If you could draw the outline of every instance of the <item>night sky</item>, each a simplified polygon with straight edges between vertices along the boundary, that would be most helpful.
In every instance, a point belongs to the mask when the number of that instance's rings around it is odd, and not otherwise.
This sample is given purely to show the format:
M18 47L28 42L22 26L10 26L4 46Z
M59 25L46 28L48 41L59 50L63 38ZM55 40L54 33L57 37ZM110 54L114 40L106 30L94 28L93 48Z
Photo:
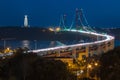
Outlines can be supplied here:
M41 27L48 26L55 26L59 25L60 20L60 16L63 14L66 14L67 20L67 24L70 25L72 21L73 17L75 13L75 9L78 8L82 8L84 12L84 13L87 18L89 25L99 27L120 27L120 0L0 0L0 26L22 26L23 24L24 15L27 14L29 19L29 24L32 26L43 26Z

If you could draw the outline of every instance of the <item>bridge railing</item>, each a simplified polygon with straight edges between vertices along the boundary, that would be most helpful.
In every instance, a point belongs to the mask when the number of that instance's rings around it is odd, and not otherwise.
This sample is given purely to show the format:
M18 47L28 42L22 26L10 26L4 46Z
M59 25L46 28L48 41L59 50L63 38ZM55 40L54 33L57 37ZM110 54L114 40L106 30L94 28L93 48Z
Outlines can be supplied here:
M48 51L58 50L62 50L63 48L63 50L70 47L71 48L76 48L82 46L87 46L94 45L98 45L99 43L99 45L103 43L108 43L106 42L113 41L114 43L114 37L106 34L102 34L88 31L77 30L73 29L66 29L66 31L77 32L86 34L90 35L88 34L96 36L100 37L99 36L104 38L105 39L96 41L92 42L86 43L81 43L70 45L66 45L57 47L47 48L43 49L31 50L29 52L39 53L42 52L44 53ZM113 47L114 47L114 46L113 45Z

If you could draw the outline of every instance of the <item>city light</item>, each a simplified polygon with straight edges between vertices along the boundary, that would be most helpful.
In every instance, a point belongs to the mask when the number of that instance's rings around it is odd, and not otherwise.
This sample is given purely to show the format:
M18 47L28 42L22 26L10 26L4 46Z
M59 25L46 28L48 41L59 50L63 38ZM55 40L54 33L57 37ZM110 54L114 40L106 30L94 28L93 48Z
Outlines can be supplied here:
M98 64L99 63L95 62L95 66L98 66Z
M49 31L54 31L54 29L53 28L49 28Z
M56 30L57 32L61 30L60 27L57 27Z
M88 64L87 68L90 69L92 68L92 65L90 64Z

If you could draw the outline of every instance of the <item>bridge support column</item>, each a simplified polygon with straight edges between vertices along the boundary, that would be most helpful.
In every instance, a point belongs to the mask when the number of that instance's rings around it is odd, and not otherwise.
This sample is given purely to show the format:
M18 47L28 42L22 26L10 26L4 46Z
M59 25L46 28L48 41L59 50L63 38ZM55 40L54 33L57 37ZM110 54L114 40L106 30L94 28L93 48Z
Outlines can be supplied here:
M76 48L73 48L72 50L72 54L73 58L77 58L76 55Z
M110 49L113 50L114 48L114 38L111 42L111 46Z
M85 56L88 57L89 57L90 53L89 49L89 45L86 45L86 49Z
M108 52L109 48L107 42L105 42L105 53Z
M98 44L97 55L101 54L102 53L100 44Z
M57 50L58 54L58 57L62 56L60 54L60 49Z

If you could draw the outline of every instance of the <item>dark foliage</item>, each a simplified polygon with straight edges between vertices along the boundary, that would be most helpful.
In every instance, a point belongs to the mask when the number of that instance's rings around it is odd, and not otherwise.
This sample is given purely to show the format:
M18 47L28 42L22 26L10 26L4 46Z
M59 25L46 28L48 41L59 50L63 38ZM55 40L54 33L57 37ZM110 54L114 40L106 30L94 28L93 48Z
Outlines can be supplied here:
M6 60L2 60L0 63L0 80L75 80L75 76L70 72L69 71L64 63L58 60L46 59L40 57L34 54L20 54L16 55L16 57ZM19 50L18 52L20 52Z
M101 62L100 72L101 80L120 80L120 47L115 48L114 50L110 51L109 52L102 55L100 60Z

